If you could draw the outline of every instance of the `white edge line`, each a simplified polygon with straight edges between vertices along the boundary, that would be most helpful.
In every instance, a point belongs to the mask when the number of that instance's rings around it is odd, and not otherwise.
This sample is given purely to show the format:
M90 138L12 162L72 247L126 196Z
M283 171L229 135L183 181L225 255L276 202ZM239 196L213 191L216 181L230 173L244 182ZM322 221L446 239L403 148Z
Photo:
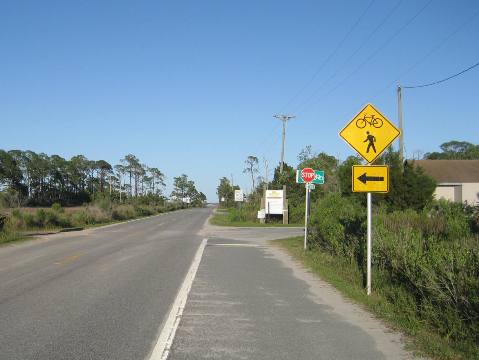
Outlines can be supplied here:
M208 246L228 247L259 247L259 245L257 244L249 244L231 243L211 243Z
M205 237L202 241L196 253L192 263L177 295L172 307L171 308L166 321L160 334L157 342L148 360L166 360L168 356L179 324L185 307L188 295L190 291L198 269L205 248L208 240Z

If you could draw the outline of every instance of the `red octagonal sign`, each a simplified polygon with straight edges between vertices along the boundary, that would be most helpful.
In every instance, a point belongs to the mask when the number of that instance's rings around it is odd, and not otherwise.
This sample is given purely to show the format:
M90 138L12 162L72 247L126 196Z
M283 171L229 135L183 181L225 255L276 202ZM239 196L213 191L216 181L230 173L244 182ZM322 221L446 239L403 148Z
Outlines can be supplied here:
M303 180L305 183L309 183L313 181L315 178L315 171L311 168L305 168L301 170L301 176Z

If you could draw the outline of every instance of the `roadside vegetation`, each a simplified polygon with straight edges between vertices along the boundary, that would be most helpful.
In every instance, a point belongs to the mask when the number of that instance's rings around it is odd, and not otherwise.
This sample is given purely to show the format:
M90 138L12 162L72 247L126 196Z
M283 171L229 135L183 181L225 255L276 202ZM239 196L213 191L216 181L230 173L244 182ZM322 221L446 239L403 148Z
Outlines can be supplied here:
M223 226L246 227L269 227L273 226L278 227L297 227L302 225L300 224L289 224L285 225L278 219L265 223L261 223L257 221L256 216L257 210L250 209L246 207L245 208L230 208L229 209L221 208L218 209L210 220L211 225Z
M89 227L97 226L149 216L180 209L187 207L177 203L167 203L150 198L140 198L133 201L122 203L114 203L109 198L105 198L74 208L63 208L60 204L56 203L47 208L16 208L4 210L2 231L0 231L0 244L18 240L23 238L28 235L39 235L45 233L64 231L80 230Z
M19 240L30 234L38 234L50 231L71 230L138 218L189 207L204 206L207 197L197 190L194 182L184 174L173 178L173 191L168 199L163 193L165 176L159 169L146 166L135 156L131 154L125 156L118 165L113 166L103 160L95 161L86 159L83 155L74 156L69 161L56 155L37 154L33 152L16 150L8 151L0 150L0 244Z
M366 305L383 319L412 337L416 349L436 359L479 359L479 208L432 199L436 183L411 161L401 162L398 154L390 149L377 163L390 165L390 193L373 195L373 295L368 297L365 293L366 271L366 195L351 192L351 165L362 163L358 157L350 157L342 162L324 153L316 154L307 146L298 157L298 168L309 167L326 171L326 185L317 187L312 193L311 218L308 235L309 250L303 251L303 238L293 238L279 242L308 267L351 298ZM259 209L263 188L281 189L283 185L287 185L290 221L301 223L304 219L304 185L295 184L295 169L285 164L283 174L276 167L273 180L268 183L257 178L259 184L248 197L250 214L243 217L247 221L253 221L253 210ZM457 141L441 144L442 152L426 154L424 158L439 159L477 159L479 146ZM221 204L231 210L233 201L227 178L222 178L218 187L218 197L226 199Z

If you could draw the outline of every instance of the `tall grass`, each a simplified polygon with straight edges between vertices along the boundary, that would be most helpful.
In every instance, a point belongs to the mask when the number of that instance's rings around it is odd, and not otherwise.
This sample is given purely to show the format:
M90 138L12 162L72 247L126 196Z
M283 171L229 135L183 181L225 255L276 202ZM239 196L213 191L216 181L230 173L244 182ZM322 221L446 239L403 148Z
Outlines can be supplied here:
M97 202L86 205L74 211L65 211L59 204L55 204L50 208L40 208L33 211L25 211L18 208L11 210L8 215L3 217L3 230L0 228L0 235L7 239L16 239L20 233L28 231L45 230L88 226L132 219L144 216L148 216L178 209L181 206L173 204L156 205L140 204L115 204L106 199L101 199Z
M438 202L421 212L408 210L389 213L382 209L376 209L373 226L373 281L374 291L379 293L392 305L394 310L408 325L409 332L413 334L421 328L428 328L451 343L459 351L479 356L478 346L479 342L479 243L474 224L474 214L463 209L462 205L443 202ZM343 259L357 268L361 277L360 281L365 282L365 240L366 228L364 207L352 198L342 197L337 194L330 194L321 199L314 205L311 224L310 241L313 245L313 251L321 251L339 259Z

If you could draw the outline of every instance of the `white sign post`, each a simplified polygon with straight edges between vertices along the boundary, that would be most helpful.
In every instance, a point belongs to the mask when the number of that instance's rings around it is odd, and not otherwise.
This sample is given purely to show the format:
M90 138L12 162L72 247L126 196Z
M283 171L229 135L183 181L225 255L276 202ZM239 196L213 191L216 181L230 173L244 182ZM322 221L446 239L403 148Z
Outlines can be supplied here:
M258 216L257 214L258 219L265 219L265 209L262 209L258 211Z

